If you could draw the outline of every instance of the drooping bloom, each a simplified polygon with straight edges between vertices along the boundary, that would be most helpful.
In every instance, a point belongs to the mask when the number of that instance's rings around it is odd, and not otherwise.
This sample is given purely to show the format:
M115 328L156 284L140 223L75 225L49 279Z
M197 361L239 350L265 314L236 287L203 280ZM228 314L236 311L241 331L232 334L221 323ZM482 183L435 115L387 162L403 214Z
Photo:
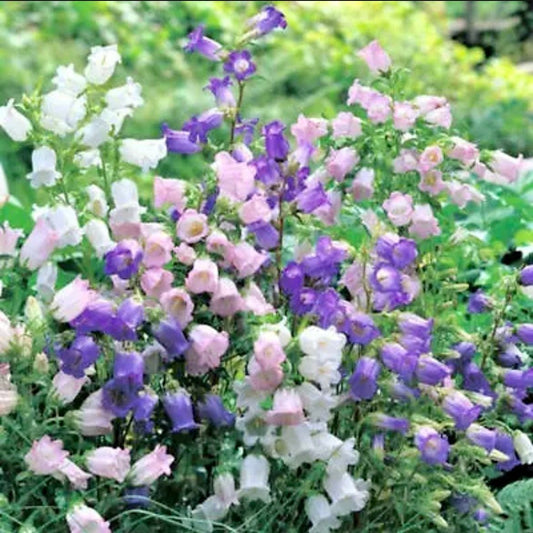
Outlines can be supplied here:
M228 278L220 278L218 283L217 290L213 293L210 304L210 311L220 316L231 316L243 309L243 302L236 286L232 280Z
M173 456L167 453L166 446L157 445L154 450L141 458L133 465L128 478L130 482L133 486L143 486L150 485L156 481L161 475L170 475L170 466L174 460Z
M160 139L147 139L143 140L131 139L123 139L118 150L123 161L141 168L143 172L156 168L160 160L164 158L167 154L167 143L165 138Z
M152 329L153 335L157 340L165 349L169 358L172 359L178 358L184 354L189 345L189 344L183 333L182 329L178 323L170 317L161 321L158 325Z
M266 35L278 28L284 29L287 27L287 23L284 14L271 4L263 7L261 11L247 22L247 26L250 27L250 35L253 37L258 37Z
M404 418L393 417L382 413L378 413L372 416L372 422L375 427L386 430L397 432L404 434L409 430L409 421Z
M90 366L96 362L100 354L98 346L90 336L81 335L76 338L68 348L61 348L57 350L57 355L61 362L61 371L78 379L85 377L85 370Z
M410 223L413 212L413 206L412 197L407 194L405 195L400 192L396 191L390 194L390 197L383 203L383 207L386 212L389 219L396 226L404 226Z
M11 139L15 141L21 142L26 140L32 128L31 122L15 108L14 100L10 99L6 105L0 107L0 125Z
M118 275L119 278L125 280L129 279L137 273L143 257L142 248L136 240L132 239L124 239L105 255L105 261L104 272L108 275Z
M36 149L32 152L32 172L26 176L33 188L38 188L42 186L51 187L61 178L61 173L56 170L56 154L54 150L47 146L43 146Z
M26 239L20 251L20 260L21 264L26 266L31 270L35 270L41 266L46 262L56 246L59 240L59 236L57 232L53 230L47 222L44 217L40 217L37 221L32 231Z
M61 322L70 322L79 316L85 309L90 302L94 299L95 293L89 289L89 282L82 279L78 276L70 283L56 293L50 305L54 318Z
M428 426L421 426L415 434L415 444L420 452L423 461L430 465L443 464L447 461L450 446L446 437L441 437L436 430Z
M93 450L87 455L86 459L88 470L93 474L105 478L114 479L120 483L124 481L130 469L130 451L125 449L108 447L101 447Z
M219 332L210 326L206 325L196 325L192 329L189 335L190 345L185 354L187 371L193 375L198 375L203 374L210 369L214 369L220 365L220 360L229 347L229 336L227 332Z
M265 503L269 503L271 499L270 494L270 488L268 483L268 479L270 471L270 467L267 459L261 455L247 455L242 463L240 471L240 488L238 492L239 498L243 498L249 500L255 500L259 499Z
M184 328L191 322L194 305L190 296L183 288L173 288L162 293L160 297L160 302L163 309L167 314L177 321L182 328Z
M329 173L339 182L343 181L347 174L352 171L359 160L359 157L355 149L349 147L345 147L338 150L332 150L326 162L326 167Z
M34 441L30 450L25 456L24 459L30 470L37 475L50 475L56 473L67 458L70 452L63 450L63 442L60 440L52 440L47 434L37 441Z
M357 54L360 57L366 62L370 70L374 73L384 72L388 71L391 65L391 60L387 53L383 49L377 40L374 40L365 47L360 50Z
M97 511L81 503L78 503L72 508L68 512L66 516L67 523L69 527L70 533L85 533L89 532L94 533L112 533L109 524Z
M191 398L186 392L167 393L163 399L163 403L165 410L169 417L172 423L172 432L183 432L192 430L197 428L198 426L194 420Z
M96 436L110 434L113 428L112 421L116 416L111 412L103 407L103 389L99 390L89 395L82 405L80 409L76 414L76 423L82 435L87 436Z
M282 161L286 159L290 148L289 144L284 135L285 125L279 121L274 121L265 125L263 129L263 133L265 140L265 146L268 157L278 161Z
M232 80L228 75L223 78L210 78L209 84L205 88L211 92L215 98L216 104L218 108L222 109L235 108L236 104L235 96L230 88L233 84Z
M117 49L117 44L106 46L98 46L92 47L84 73L87 80L91 83L97 85L102 85L113 75L116 65L121 62L121 57Z
M333 130L333 137L336 138L343 137L356 138L362 134L362 130L361 119L349 112L340 112L331 122Z
M168 152L183 154L191 154L199 152L201 150L201 146L190 139L190 132L183 130L173 130L165 123L160 127L166 143L166 148Z
M412 213L411 221L411 225L409 228L409 233L421 239L426 239L432 236L437 236L441 234L441 231L438 224L438 220L434 216L432 210L429 204L422 205L417 205Z
M481 290L477 290L476 292L471 294L468 300L467 311L472 314L477 314L482 313L488 309L490 305L490 300L488 296Z
M447 395L443 403L443 410L454 419L456 428L460 430L466 430L479 416L483 407L474 405L465 395L458 391L455 391Z
M187 290L194 294L206 293L214 293L218 285L219 276L217 264L209 259L196 259L193 265L193 269L188 274L185 283Z
M254 179L257 171L255 167L245 162L238 162L227 152L218 152L215 157L215 162L213 166L216 172L218 184L220 191L220 196L227 198L235 202L244 202L254 190Z
M226 409L223 404L222 400L219 395L208 394L201 403L199 403L197 407L199 416L216 427L233 426L235 419L235 415Z
M184 210L186 205L186 197L185 195L186 189L184 180L172 179L166 179L159 176L154 177L154 208L160 208L166 205L170 205L176 208L181 214Z
M185 51L190 52L196 52L213 61L219 61L218 52L223 48L221 44L209 38L204 36L204 25L198 25L188 36L188 41L184 48Z
M362 357L357 363L355 370L349 380L350 388L350 392L353 399L357 401L371 399L375 394L378 388L377 379L381 370L378 362L374 359L367 357Z
M295 390L285 389L281 389L276 391L274 396L273 407L267 414L267 420L269 424L283 426L296 425L300 424L304 421L304 417L302 401Z

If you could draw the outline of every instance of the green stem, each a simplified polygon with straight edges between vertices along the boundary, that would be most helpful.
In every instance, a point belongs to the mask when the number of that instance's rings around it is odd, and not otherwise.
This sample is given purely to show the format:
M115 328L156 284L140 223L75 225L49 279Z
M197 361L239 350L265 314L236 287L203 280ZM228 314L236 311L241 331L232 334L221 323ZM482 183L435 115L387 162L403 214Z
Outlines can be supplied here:
M237 123L237 118L241 108L243 99L244 91L245 84L239 80L239 90L237 104L235 109L235 113L231 123L230 140L230 147L234 143L236 123Z

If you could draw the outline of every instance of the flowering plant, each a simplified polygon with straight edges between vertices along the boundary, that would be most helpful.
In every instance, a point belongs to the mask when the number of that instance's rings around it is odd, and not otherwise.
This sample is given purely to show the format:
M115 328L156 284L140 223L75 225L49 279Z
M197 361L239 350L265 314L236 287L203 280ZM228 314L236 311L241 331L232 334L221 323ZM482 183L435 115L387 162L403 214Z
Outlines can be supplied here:
M408 70L393 67L389 56L375 40L358 53L375 77L369 86L354 80L344 109L333 119L301 117L290 128L279 120L264 124L246 117L245 89L260 73L249 48L268 33L287 27L282 12L268 5L254 18L231 50L210 39L201 25L189 35L185 48L223 68L204 88L213 94L215 106L181 125L163 124L161 139L121 138L122 123L143 103L141 87L130 78L116 88L110 81L121 58L116 46L92 47L83 76L71 65L58 67L50 92L34 94L0 108L0 125L13 140L33 145L30 183L47 197L47 204L34 207L33 224L26 232L5 222L0 229L0 253L3 259L0 334L1 495L0 522L7 529L63 531L65 519L71 532L214 530L326 532L341 529L406 531L413 528L481 528L501 512L488 480L533 460L533 447L527 433L533 413L528 396L533 380L526 353L533 340L533 323L514 323L533 283L533 266L507 274L491 295L479 289L469 295L454 254L457 246L474 262L480 253L477 238L461 224L461 209L484 201L476 180L505 184L518 180L520 160L500 152L484 152L452 131L452 108L443 97L423 95L408 100L403 89ZM150 174L164 158L202 158L206 171L196 183ZM140 201L137 185L148 176L153 190L149 202Z

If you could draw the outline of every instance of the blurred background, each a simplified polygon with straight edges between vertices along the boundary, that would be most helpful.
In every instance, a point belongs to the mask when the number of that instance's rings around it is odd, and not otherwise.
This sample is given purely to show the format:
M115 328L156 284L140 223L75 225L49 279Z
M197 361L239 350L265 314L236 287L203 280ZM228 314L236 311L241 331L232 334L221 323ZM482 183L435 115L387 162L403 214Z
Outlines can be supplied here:
M452 102L456 126L485 148L502 148L513 155L533 156L533 1L434 2L386 1L359 2L288 1L274 3L287 14L288 28L260 41L254 53L259 67L258 74L246 97L245 114L266 120L277 117L289 123L301 112L310 115L333 116L344 102L347 90L355 76L367 81L368 73L355 52L376 37L397 64L412 70L408 96L423 93L444 95ZM177 129L190 115L212 106L211 95L201 90L217 66L202 58L183 54L182 47L187 33L199 23L205 23L207 35L224 43L231 43L240 32L244 21L267 2L69 1L0 1L0 103L43 86L46 91L57 65L73 63L81 71L90 47L99 44L117 43L124 62L116 78L119 83L128 75L142 84L145 104L127 124L124 135L140 138L159 136L162 121ZM31 152L0 134L0 160L8 177L11 193L27 208L34 200L34 191L30 190L24 175L28 172ZM162 164L161 173L182 178L192 177L202 170L197 159L169 159Z

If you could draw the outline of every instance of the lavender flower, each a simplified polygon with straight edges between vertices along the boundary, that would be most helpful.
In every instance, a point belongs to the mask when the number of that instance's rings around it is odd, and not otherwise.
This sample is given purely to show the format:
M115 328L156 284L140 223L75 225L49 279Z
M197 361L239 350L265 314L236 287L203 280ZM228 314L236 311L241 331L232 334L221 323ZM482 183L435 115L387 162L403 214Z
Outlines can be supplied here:
M269 157L277 161L282 161L286 160L290 148L289 144L284 135L285 125L279 121L274 121L265 125L263 129L263 133L265 140L265 146L268 157Z
M516 332L517 337L524 343L528 345L533 345L533 323L526 323L518 326Z
M168 316L167 318L163 320L155 327L152 330L154 336L157 340L165 349L169 358L173 359L181 357L189 346L189 343L185 337L178 323Z
M278 246L279 240L279 231L270 223L261 221L257 221L247 226L249 231L254 234L257 245L266 250L270 250Z
M210 60L217 61L219 60L218 53L222 48L221 44L211 39L204 36L204 25L198 25L188 36L188 42L183 49L188 52L197 52Z
M256 64L252 61L250 52L246 50L241 51L232 51L228 56L224 64L224 72L233 74L237 80L241 82L253 75L256 70Z
M260 12L248 21L248 26L251 27L250 33L254 37L258 37L263 36L273 31L277 28L285 29L287 27L287 23L284 14L273 6L269 5L264 7Z
M302 268L298 263L291 261L286 265L281 274L280 281L280 287L287 295L293 295L297 293L302 289L304 282L304 274Z
M521 284L525 286L529 286L533 285L533 265L528 265L523 268L520 273L519 278Z
M85 370L90 366L96 362L100 354L98 346L90 336L82 335L76 338L72 343L69 348L61 348L57 350L57 356L61 362L61 371L78 379L85 377Z
M353 399L357 401L362 400L368 400L372 398L377 391L378 386L377 381L380 371L380 365L376 360L368 357L362 357L357 363L355 370L349 380L350 388L350 392Z
M424 319L412 313L402 313L398 324L402 333L423 339L430 338L434 322L433 319Z
M400 376L404 381L410 381L414 374L418 361L418 357L415 355L411 355L404 347L397 343L388 343L383 346L381 350L381 357L385 366Z
M350 343L355 344L366 345L376 338L380 336L380 331L375 325L371 317L363 313L355 312L350 315L342 326L341 330L348 336Z
M230 87L234 84L229 76L225 76L224 78L210 78L209 84L205 88L211 92L215 98L216 106L222 109L235 108L236 106L236 101L233 93Z
M220 397L220 396L212 394L208 394L201 403L199 403L197 408L200 418L206 420L216 427L229 426L233 426L235 421L235 415L227 410L226 410Z
M496 431L488 429L484 427L477 424L473 424L467 429L466 434L467 438L474 444L480 447L485 449L487 452L491 452L495 447L496 443Z
M103 407L118 417L125 417L130 410L134 407L138 397L138 393L141 388L134 376L127 375L125 376L111 379L103 386L102 403Z
M114 248L105 255L105 261L104 272L108 275L116 274L120 279L127 280L137 273L143 256L142 250L139 244L134 239L125 239L117 244Z
M381 413L376 414L372 415L372 422L375 427L386 430L391 431L398 432L402 434L406 434L409 429L409 422L407 419L394 417Z
M423 356L419 358L415 373L418 379L423 383L431 385L435 385L439 383L450 374L450 369L444 364L429 356Z
M418 253L415 240L407 239L402 237L396 242L390 240L385 237L380 237L376 244L375 251L380 257L394 266L399 269L403 269L409 266L417 257Z
M223 113L215 108L206 111L198 116L194 116L184 123L182 130L183 131L189 132L189 140L194 143L200 142L203 143L208 143L207 134L212 130L218 128L222 124L223 118Z
M415 444L419 451L423 461L430 465L443 464L447 461L450 446L446 437L440 436L436 430L428 426L424 426L419 428L415 436Z
M192 405L190 398L186 393L180 392L172 394L167 394L163 399L163 405L172 423L172 432L183 432L192 430L198 427L194 420Z
M259 120L258 118L253 118L244 121L240 119L235 128L235 136L242 136L243 142L247 145L251 144L254 136L255 128ZM260 179L259 177L256 179Z
M375 290L383 292L397 292L402 290L401 279L400 272L394 267L386 263L377 263L372 270L370 277L370 284Z
M113 374L115 378L120 378L129 377L139 388L143 385L144 361L141 355L136 352L117 352L115 355Z
M191 154L199 152L202 147L191 140L189 131L179 130L171 130L166 123L163 124L161 129L166 141L167 150L170 152L184 154Z
M137 335L136 330L141 325L144 320L144 309L142 304L134 298L129 298L124 300L117 310L116 315L111 318L107 319L106 323L102 324L103 331L111 336L116 340L123 341L137 341Z
M301 192L300 192L296 198L298 209L304 213L310 213L314 211L319 207L329 204L329 200L322 184L320 183L312 188L306 188Z
M292 311L296 314L301 316L308 313L312 311L315 305L318 294L314 289L307 287L303 287L302 289L292 294L290 300L290 307Z
M456 428L459 430L466 430L479 416L482 410L481 406L475 406L465 395L458 391L456 391L447 395L443 403L443 410L454 419Z
M484 312L489 308L490 302L488 296L481 290L479 290L474 293L470 295L468 300L467 311L472 314L479 314Z
M509 459L506 461L498 461L496 466L499 470L503 471L507 471L511 470L516 466L520 465L520 462L515 452L515 448L513 442L513 438L509 435L500 431L496 431L495 448L502 453L506 455Z

